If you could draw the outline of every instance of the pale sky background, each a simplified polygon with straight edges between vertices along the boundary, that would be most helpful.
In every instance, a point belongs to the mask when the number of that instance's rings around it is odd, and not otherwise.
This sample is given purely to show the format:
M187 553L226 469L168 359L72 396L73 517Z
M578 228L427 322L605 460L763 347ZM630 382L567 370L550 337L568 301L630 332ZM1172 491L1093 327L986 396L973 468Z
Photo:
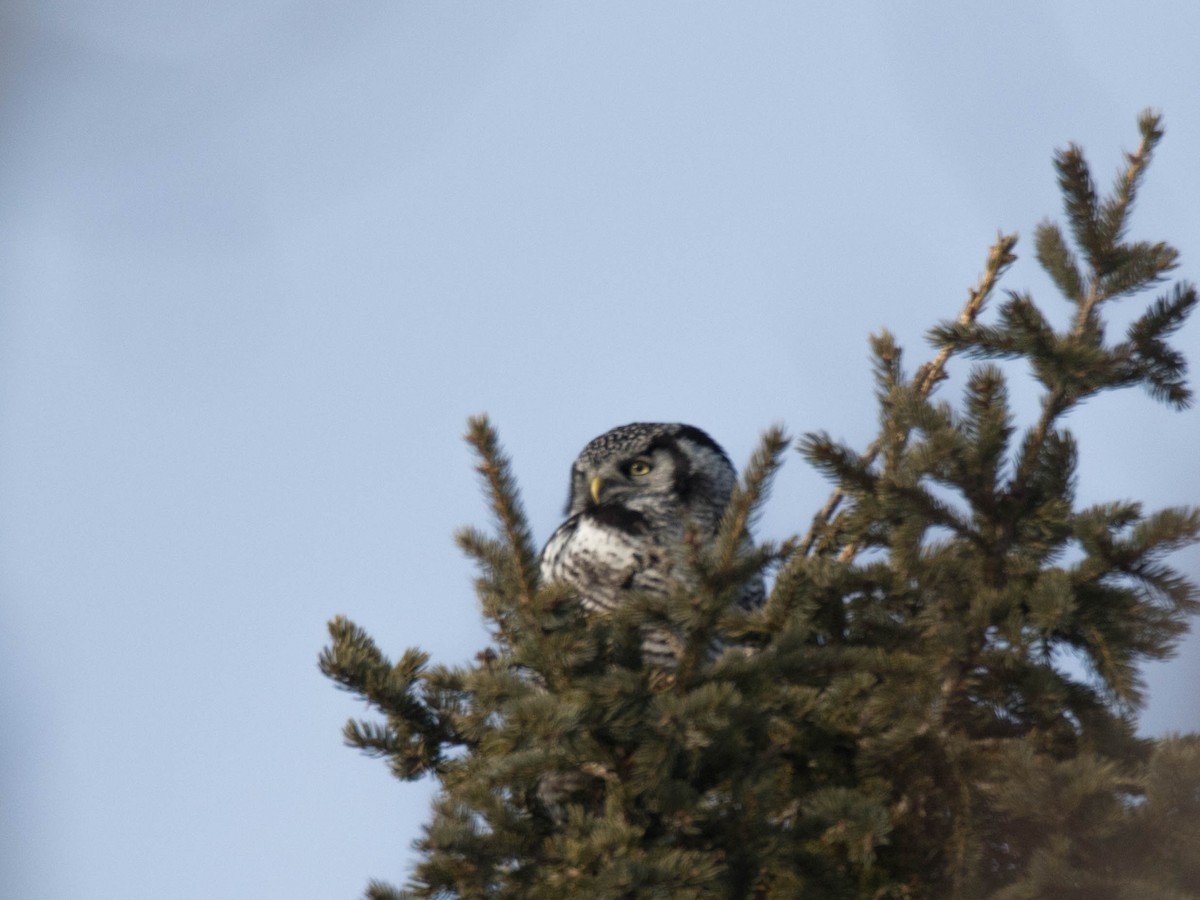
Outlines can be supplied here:
M488 411L511 453L538 541L558 522L571 458L596 433L632 420L681 420L704 427L742 463L767 425L831 432L864 447L874 432L866 335L886 325L904 342L912 368L928 356L924 330L957 313L998 229L1020 231L1022 256L1004 286L1031 290L1059 322L1068 313L1032 261L1033 227L1061 210L1050 156L1071 140L1083 144L1104 187L1137 138L1135 117L1147 105L1164 110L1168 129L1135 216L1134 236L1173 241L1183 252L1182 278L1200 278L1200 4L1088 2L605 3L215 2L11 0L0 9L0 894L15 898L358 897L370 877L404 881L430 793L341 745L341 723L364 709L316 671L327 618L348 613L394 655L417 644L448 664L467 660L484 644L468 564L451 543L456 527L488 522L462 434L468 415ZM1070 420L1082 443L1081 501L1139 498L1151 508L1200 501L1200 414L1173 412L1132 391L1095 399ZM1200 641L1192 638L1173 662L1150 667L1144 733L1200 729ZM761 527L765 537L802 530L829 488L793 455ZM1194 369L1200 365L1200 324L1177 336ZM1200 578L1200 552L1175 561ZM1032 391L1013 386L1028 424Z

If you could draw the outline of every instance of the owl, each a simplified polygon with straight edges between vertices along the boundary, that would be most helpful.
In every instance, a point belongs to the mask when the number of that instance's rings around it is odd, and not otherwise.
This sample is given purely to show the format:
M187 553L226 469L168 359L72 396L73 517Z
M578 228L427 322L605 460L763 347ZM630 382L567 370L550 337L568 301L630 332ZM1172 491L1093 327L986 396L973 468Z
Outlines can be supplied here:
M686 581L684 538L689 531L704 544L712 543L736 482L736 472L724 450L703 430L686 424L633 423L606 432L586 445L573 464L565 521L553 534L541 554L542 581L562 581L574 588L587 615L596 616L616 610L630 592L666 595L677 580ZM682 645L678 637L665 629L647 628L643 635L642 656L646 666L673 672ZM748 582L737 603L747 609L763 603L764 586L760 578Z

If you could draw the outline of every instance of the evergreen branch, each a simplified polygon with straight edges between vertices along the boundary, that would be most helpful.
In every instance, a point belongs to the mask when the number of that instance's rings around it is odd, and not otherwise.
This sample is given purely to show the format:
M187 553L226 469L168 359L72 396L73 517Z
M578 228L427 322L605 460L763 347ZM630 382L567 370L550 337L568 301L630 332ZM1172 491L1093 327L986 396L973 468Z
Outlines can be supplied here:
M691 566L699 575L703 589L691 588L685 592L689 602L685 606L691 614L683 629L688 636L679 658L676 674L676 685L689 685L692 676L712 654L714 628L730 611L730 592L740 595L753 579L760 579L767 567L791 556L795 550L795 541L788 541L778 548L768 545L750 547L749 531L751 523L769 493L771 481L781 465L790 440L779 426L774 426L764 433L723 514L711 553L702 555L698 541L689 540Z
M1056 151L1054 165L1058 173L1058 182L1064 198L1064 207L1075 241L1083 251L1093 272L1104 272L1108 270L1109 261L1105 258L1107 249L1112 245L1103 242L1097 216L1099 205L1095 185L1079 145L1072 144L1065 150Z
M1035 237L1037 258L1042 267L1046 270L1065 297L1075 303L1082 303L1084 298L1083 278L1074 255L1067 246L1061 231L1055 224L1045 222L1038 226Z
M1059 351L1060 343L1053 329L1029 294L1010 293L1008 301L1000 309L1001 330L1011 335L1017 353L1035 360L1052 356Z
M1073 496L1077 449L1074 439L1069 432L1050 428L1050 424L1056 416L1055 407L1048 401L1037 427L1027 431L1015 464L1016 471L1005 487L1007 497L1014 507L1014 512L1029 513L1039 510L1044 514L1057 508L1056 504L1069 504ZM1031 517L1030 522L1049 523L1040 517Z
M873 492L879 482L879 475L871 469L877 451L860 455L845 445L837 443L826 433L818 432L805 435L798 443L799 451L817 468L829 477L842 483L850 490L867 493Z
M1124 570L1141 577L1156 571L1155 566L1163 556L1192 545L1200 541L1200 510L1193 508L1167 508L1156 512L1137 523L1128 537L1122 540L1113 542L1110 552ZM1175 598L1177 607L1186 613L1197 612L1195 605L1196 588L1194 587Z
M467 527L460 530L455 536L456 543L464 553L475 560L482 574L474 580L474 586L485 617L496 624L495 637L511 647L517 642L518 635L528 630L528 609L513 605L511 593L507 589L512 580L505 577L512 559L511 547L489 537L475 529Z
M1152 329L1166 321L1181 322L1193 304L1177 298L1174 304L1156 304L1147 322L1150 330L1138 332L1140 347L1132 339L1104 361L1098 355L1103 352L1103 330L1095 315L1099 305L1115 295L1144 287L1157 281L1176 264L1177 251L1165 244L1118 245L1143 175L1162 132L1160 116L1146 110L1138 120L1142 138L1138 151L1127 155L1127 166L1118 176L1113 195L1100 204L1082 152L1075 144L1055 156L1070 225L1091 269L1087 289L1078 304L1072 328L1066 339L1035 340L1024 348L1046 389L1038 421L1026 436L1021 459L1010 488L1018 493L1031 475L1056 420L1084 397L1102 388L1120 386L1144 379L1153 396L1182 407L1191 397L1182 381L1183 358L1152 338ZM1077 365L1082 355L1070 360L1070 351L1080 354L1090 350L1098 372ZM1055 254L1050 252L1048 272L1054 277Z
M715 546L716 565L720 570L731 566L739 549L744 545L750 524L769 494L772 479L782 464L782 459L790 441L781 428L776 425L764 433L758 446L744 472L741 483L736 487L723 515L718 531Z
M415 675L428 661L428 654L412 649L407 651L400 667L393 666L366 632L343 616L337 616L327 624L332 641L331 645L323 649L319 657L319 667L323 674L337 682L340 687L360 694L365 698L381 705L392 704L402 705L411 699L408 694L413 678L403 677L397 685L392 678L399 667L407 675ZM420 713L419 705L412 708L411 712ZM392 686L399 688L397 692L392 692Z
M968 299L955 323L963 328L974 324L998 281L1017 258L1013 252L1018 239L1015 234L1001 234L990 248L983 275L978 285L969 292ZM946 377L944 368L954 348L943 345L935 359L919 368L913 382L922 396L928 397L935 385Z
M1138 120L1142 138L1138 151L1126 156L1127 166L1118 176L1113 196L1104 202L1102 209L1097 210L1093 191L1089 225L1083 232L1093 243L1088 243L1076 232L1077 239L1088 255L1091 268L1090 286L1084 301L1077 309L1074 333L1082 336L1092 324L1095 307L1114 296L1105 289L1123 263L1128 266L1131 261L1128 248L1117 244L1122 238L1137 190L1154 148L1163 135L1160 117L1146 110ZM1090 184L1090 177L1080 149L1073 145L1067 153ZM1161 265L1173 267L1175 259L1173 253L1165 253L1158 259ZM1070 196L1067 197L1068 214L1075 216ZM1129 284L1137 283L1136 276L1125 279ZM1115 283L1120 286L1123 280L1117 275Z
M1118 361L1118 368L1126 383L1144 382L1152 397L1180 409L1190 406L1192 395L1184 379L1187 369L1186 359L1180 352L1168 346L1164 339L1176 331L1184 322L1197 303L1197 291L1193 285L1183 282L1174 286L1172 295L1158 298L1144 314L1129 327L1126 341L1114 348L1113 355Z
M830 494L825 503L814 517L809 529L800 543L800 557L807 557L812 554L820 536L828 531L829 524L833 518L845 496L844 492L839 487ZM877 451L873 444L868 450L868 454L873 450Z
M934 495L919 485L902 485L892 483L883 488L888 494L893 508L897 501L905 508L899 514L906 518L911 516L914 523L919 524L922 531L932 526L940 526L950 530L963 539L973 542L978 542L979 538L951 506L938 500Z
M1103 682L1104 687L1115 701L1131 710L1138 708L1143 701L1142 682L1137 668L1126 649L1119 646L1119 642L1125 635L1110 635L1109 630L1092 625L1084 629L1082 646L1093 669Z
M1074 401L1063 385L1048 389L1045 394L1037 423L1026 434L1015 473L1009 483L1009 493L1020 494L1026 493L1026 486L1034 473L1042 462L1042 452L1051 431L1051 426L1070 406Z
M1144 314L1129 327L1128 335L1131 342L1138 345L1154 340L1159 340L1172 334L1180 328L1197 302L1197 293L1195 287L1187 282L1182 282L1174 286L1172 297L1159 297Z
M523 618L527 618L539 581L537 557L528 523L520 502L518 492L509 461L501 449L497 435L485 415L469 418L466 440L474 447L479 461L475 470L483 477L497 528L505 541L494 546L503 548L503 559L490 547L475 539L472 531L460 534L460 545L483 563L498 583L512 586Z
M989 250L984 272L976 286L969 291L967 300L954 325L962 330L973 326L1000 278L1017 259L1013 251L1017 242L1016 234L1001 234ZM941 348L934 359L923 364L914 375L911 384L922 397L928 397L937 383L945 378L945 367L955 348L948 341L939 340L936 329L931 335L931 340ZM821 534L827 532L829 524L846 495L840 487L834 490L817 514L799 545L801 558L813 554ZM875 340L877 365L892 371L897 364L899 354L885 355L887 334ZM881 435L869 447L862 457L868 466L873 463L885 445ZM840 553L844 561L852 558L857 552L858 547L850 543Z
M412 895L405 891L401 891L388 883L376 880L371 880L364 894L365 900L408 900Z
M480 567L489 572L503 572L505 566L510 560L510 548L473 527L464 527L455 534L455 541L463 552L474 559Z
M970 462L980 475L973 485L965 481L960 485L975 507L987 512L993 512L1000 473L1004 464L1013 430L1005 380L999 369L991 366L977 367L968 378L965 407L965 417L962 428L968 442Z
M319 669L343 688L357 694L389 717L387 726L350 721L344 731L347 742L373 755L390 757L393 770L400 778L413 779L440 765L446 746L470 744L453 727L443 705L432 706L428 695L416 696L417 684L424 682L428 653L410 648L394 666L382 653L366 632L344 617L337 616L328 625L332 643L321 651Z
M1200 511L1193 509L1164 509L1142 520L1138 504L1103 504L1077 513L1073 518L1073 533L1087 555L1071 571L1073 601L1070 622L1058 626L1062 639L1086 655L1093 670L1111 697L1131 711L1139 706L1141 685L1136 668L1138 661L1170 657L1180 635L1186 631L1186 617L1200 609L1200 594L1194 583L1160 561L1165 555L1200 540Z
M1179 254L1175 248L1163 242L1136 242L1117 246L1114 252L1117 261L1112 272L1101 279L1101 293L1106 297L1110 298L1133 293L1161 282L1168 272L1177 267Z
M1016 358L1022 355L1022 351L1014 336L1003 328L975 323L970 326L962 326L957 323L944 323L931 329L929 333L930 340L936 343L950 346L955 351L963 352L968 358L981 359L1003 359Z
M885 329L878 334L874 334L869 337L873 358L872 365L876 386L876 397L882 405L890 404L893 393L904 380L902 361L902 351L889 331Z
M1138 125L1141 136L1141 141L1136 153L1126 155L1127 167L1118 174L1112 197L1103 203L1099 211L1101 240L1108 246L1114 246L1122 239L1127 221L1140 184L1152 157L1154 149L1164 134L1161 115L1147 109L1139 117Z

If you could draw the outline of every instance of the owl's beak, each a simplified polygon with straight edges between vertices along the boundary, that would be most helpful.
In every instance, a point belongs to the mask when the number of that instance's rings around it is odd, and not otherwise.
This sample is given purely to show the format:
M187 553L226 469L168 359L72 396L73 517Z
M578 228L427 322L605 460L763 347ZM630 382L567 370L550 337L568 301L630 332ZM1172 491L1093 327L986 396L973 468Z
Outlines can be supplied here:
M591 481L590 488L590 493L593 500L596 504L600 504L600 496L602 485L602 480L600 477L596 477Z

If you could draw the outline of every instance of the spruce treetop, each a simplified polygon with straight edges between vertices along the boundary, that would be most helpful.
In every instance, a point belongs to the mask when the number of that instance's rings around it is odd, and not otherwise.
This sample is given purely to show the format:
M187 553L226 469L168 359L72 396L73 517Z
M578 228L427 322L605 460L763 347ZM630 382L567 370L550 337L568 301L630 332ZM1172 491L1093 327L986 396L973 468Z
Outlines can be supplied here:
M1200 512L1188 506L1147 512L1130 500L1080 507L1075 496L1079 447L1065 421L1077 405L1105 391L1136 386L1176 410L1191 404L1184 357L1170 341L1198 301L1191 283L1169 281L1179 256L1169 244L1130 239L1130 215L1163 128L1158 114L1139 118L1140 139L1107 195L1099 194L1081 149L1072 145L1054 157L1067 223L1037 226L1035 256L1073 311L1066 327L1056 330L1030 293L1009 290L993 312L988 305L1015 259L1016 235L999 235L959 316L930 330L935 356L908 375L901 349L887 332L872 337L880 433L862 452L815 431L795 443L803 457L834 484L832 496L800 537L751 547L747 533L791 442L778 428L766 432L727 508L715 543L690 553L687 577L665 598L632 593L613 615L589 617L568 587L539 582L537 555L509 462L486 418L471 419L468 433L492 512L492 531L464 530L457 540L479 569L475 586L493 637L469 665L439 666L414 648L393 662L363 630L341 616L331 621L320 670L379 712L381 718L347 723L346 743L385 760L400 780L433 776L441 786L406 890L372 881L369 898L421 897L1112 898L1200 896L1200 735L1144 740L1134 730L1144 691L1139 666L1171 654L1200 603L1196 585L1168 563L1169 554L1200 537ZM677 671L664 674L641 660L641 633L648 626L672 628L687 649ZM1022 360L1040 390L1037 411L1021 426L999 360ZM749 614L730 607L741 585L765 572L774 575L767 603ZM1110 337L1107 310L1151 291L1152 298L1119 337ZM954 357L974 360L956 401L940 397Z

